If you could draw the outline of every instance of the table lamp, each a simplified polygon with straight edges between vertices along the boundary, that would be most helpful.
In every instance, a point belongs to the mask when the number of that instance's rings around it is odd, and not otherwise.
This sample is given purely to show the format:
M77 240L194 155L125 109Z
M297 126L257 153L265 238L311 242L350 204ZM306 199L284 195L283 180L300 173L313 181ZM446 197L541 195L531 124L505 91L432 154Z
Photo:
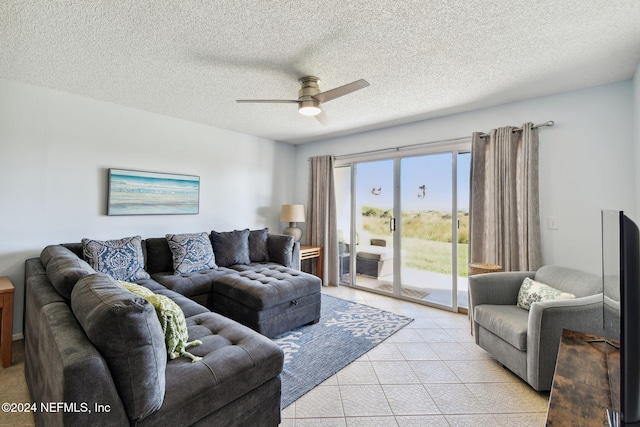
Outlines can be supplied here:
M304 205L282 205L280 222L288 222L290 225L283 230L283 234L290 235L294 237L294 241L299 242L302 236L302 230L298 227L296 225L297 222L305 222L305 216Z

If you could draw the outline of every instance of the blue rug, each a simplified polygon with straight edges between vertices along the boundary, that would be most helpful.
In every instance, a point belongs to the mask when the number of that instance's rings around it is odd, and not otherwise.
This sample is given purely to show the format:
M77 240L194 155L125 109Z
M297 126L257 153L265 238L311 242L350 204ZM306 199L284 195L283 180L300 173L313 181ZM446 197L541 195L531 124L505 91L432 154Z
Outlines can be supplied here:
M275 338L274 341L281 346L285 355L284 368L282 374L282 391L281 408L284 409L296 400L405 326L410 323L413 319L368 306L322 294L321 320L317 324L300 327Z

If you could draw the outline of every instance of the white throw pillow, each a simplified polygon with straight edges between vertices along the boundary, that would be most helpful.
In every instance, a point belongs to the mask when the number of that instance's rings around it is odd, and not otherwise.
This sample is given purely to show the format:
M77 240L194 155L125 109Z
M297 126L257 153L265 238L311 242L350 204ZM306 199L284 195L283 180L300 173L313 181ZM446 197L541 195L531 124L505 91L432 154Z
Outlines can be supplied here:
M529 310L531 305L535 302L539 302L552 300L569 299L574 299L575 295L561 291L545 284L535 281L530 278L525 278L521 286L518 294L517 303L518 307Z

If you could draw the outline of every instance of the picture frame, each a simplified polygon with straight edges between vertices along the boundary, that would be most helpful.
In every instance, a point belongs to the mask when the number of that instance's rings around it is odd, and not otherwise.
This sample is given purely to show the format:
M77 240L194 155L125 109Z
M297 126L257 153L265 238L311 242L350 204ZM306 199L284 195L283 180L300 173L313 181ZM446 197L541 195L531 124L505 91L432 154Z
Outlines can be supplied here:
M166 215L199 214L199 206L200 176L186 175L110 168L108 172L108 180L109 184L107 210L108 216L129 215Z

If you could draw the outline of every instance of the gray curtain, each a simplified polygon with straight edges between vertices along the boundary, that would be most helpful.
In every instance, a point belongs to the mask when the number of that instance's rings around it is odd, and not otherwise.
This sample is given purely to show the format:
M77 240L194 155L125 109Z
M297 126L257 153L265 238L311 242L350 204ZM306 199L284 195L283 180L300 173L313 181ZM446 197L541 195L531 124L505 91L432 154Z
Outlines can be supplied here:
M539 269L541 262L538 174L538 134L532 123L522 125L522 131L513 131L514 127L506 127L492 130L487 136L482 137L480 133L473 133L472 140L469 262L496 264L502 266L503 271L523 271Z
M323 261L323 285L338 286L339 273L338 268L338 241L335 191L334 186L334 162L332 156L318 156L309 159L309 179L307 213L307 241L309 245L319 246L323 247Z

